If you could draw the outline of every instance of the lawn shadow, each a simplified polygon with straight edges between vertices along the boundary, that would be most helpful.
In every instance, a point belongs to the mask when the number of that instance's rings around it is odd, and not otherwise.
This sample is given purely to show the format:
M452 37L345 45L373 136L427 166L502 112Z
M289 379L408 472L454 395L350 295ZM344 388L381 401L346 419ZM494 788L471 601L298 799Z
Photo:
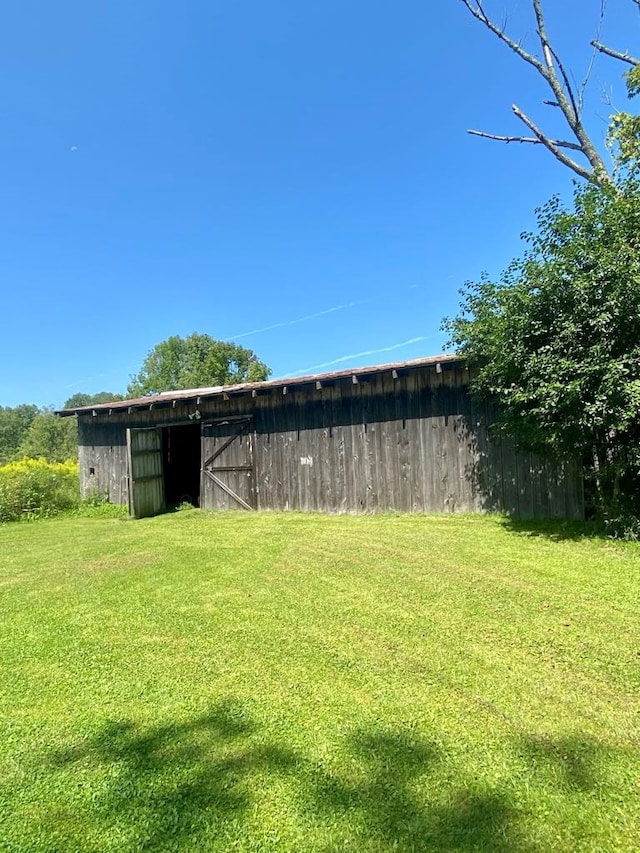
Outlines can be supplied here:
M246 784L255 773L266 773L273 776L291 772L297 762L296 753L284 747L254 739L259 729L236 702L228 701L217 705L206 714L190 722L163 725L144 730L129 722L109 722L89 740L52 754L49 759L50 766L59 769L74 765L100 770L107 774L109 781L101 787L101 793L93 808L93 814L102 828L120 827L129 842L120 847L123 851L180 849L183 842L191 846L206 835L209 842L227 834L243 820L252 802L250 786Z
M426 799L416 787L441 767L446 758L439 748L418 738L411 731L359 730L348 739L347 746L356 763L355 779L348 781L329 774L316 773L312 807L327 818L340 816L345 826L356 826L358 836L368 843L375 840L375 850L402 851L458 851L485 850L500 853L516 853L530 849L518 831L517 814L504 793L486 788L460 785L444 793L434 781L434 799Z
M609 541L602 526L594 521L572 521L557 519L527 519L514 516L504 516L500 518L500 525L507 531L514 534L523 536L544 538L554 542L569 541L578 541L590 539L600 539L604 541Z
M145 728L128 721L109 721L91 737L47 757L48 772L71 775L54 781L64 791L75 787L73 773L87 795L72 799L67 819L86 824L89 836L121 839L118 849L125 853L136 851L225 850L248 844L260 833L264 793L274 789L277 798L268 808L278 808L307 833L309 851L414 851L421 853L486 850L495 853L530 853L537 848L525 830L523 806L513 801L513 785L466 776L462 766L454 773L446 748L415 733L411 728L371 726L354 730L337 744L340 755L334 770L316 758L268 737L240 703L231 700L220 703L193 720ZM530 781L552 786L561 797L592 792L604 784L603 771L610 750L588 738L527 735L513 742ZM65 825L54 826L55 814L38 829L39 836L58 841ZM273 849L287 849L287 829L283 827L283 836Z
M532 774L545 777L554 782L568 793L586 793L596 790L602 783L604 765L607 759L611 757L613 750L608 750L595 740L580 736L569 736L554 738L548 735L531 735L521 739L518 745L518 752L525 760Z
M97 834L119 835L123 853L189 849L226 849L244 841L256 827L257 790L288 778L287 808L298 809L301 821L318 832L315 845L310 839L308 849L322 850L327 829L343 838L345 844L329 849L375 849L381 851L469 851L479 849L515 853L526 849L517 831L517 814L502 792L461 785L445 789L434 781L433 797L425 793L423 782L447 761L440 748L419 738L410 729L358 729L343 742L348 766L356 767L355 779L342 768L340 775L332 775L299 751L265 740L263 730L236 701L222 702L195 720L144 729L129 721L109 721L93 737L47 756L50 772L78 770L78 778L92 777L87 805L79 805L75 817L87 822Z

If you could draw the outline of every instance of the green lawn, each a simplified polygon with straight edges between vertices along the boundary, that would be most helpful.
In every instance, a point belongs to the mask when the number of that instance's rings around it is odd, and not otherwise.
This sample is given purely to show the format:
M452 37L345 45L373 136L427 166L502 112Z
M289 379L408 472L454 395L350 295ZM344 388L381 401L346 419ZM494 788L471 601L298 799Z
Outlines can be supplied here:
M167 851L564 851L639 851L640 847L640 546L516 530L496 519L475 517L334 517L232 513L213 515L190 511L137 522L122 519L66 519L0 526L0 851L33 853Z

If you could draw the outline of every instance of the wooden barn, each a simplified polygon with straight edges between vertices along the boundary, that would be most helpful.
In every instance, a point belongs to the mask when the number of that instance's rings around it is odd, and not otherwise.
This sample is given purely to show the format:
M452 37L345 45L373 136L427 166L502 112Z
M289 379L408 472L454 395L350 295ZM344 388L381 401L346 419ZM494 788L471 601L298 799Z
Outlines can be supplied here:
M456 356L439 356L419 360L290 379L184 391L57 412L61 416L78 416L81 488L82 494L105 493L112 503L128 503L133 516L155 515L169 505L187 501L207 509L290 510L354 513L394 510L404 512L502 511L525 517L583 518L582 478L577 466L554 464L515 450L510 442L490 436L488 410L468 395L468 371Z

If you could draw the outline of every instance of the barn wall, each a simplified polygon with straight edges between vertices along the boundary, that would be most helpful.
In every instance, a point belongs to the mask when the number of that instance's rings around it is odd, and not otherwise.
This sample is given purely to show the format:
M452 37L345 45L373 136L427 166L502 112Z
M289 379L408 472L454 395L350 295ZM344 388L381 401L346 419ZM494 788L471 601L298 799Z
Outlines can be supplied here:
M110 502L117 504L126 504L128 500L128 486L126 440L126 424L83 417L78 419L79 461L81 496L86 497L92 494L107 495Z
M558 466L522 452L516 452L509 441L489 439L487 408L473 403L467 392L468 375L458 368L441 372L421 369L394 380L389 370L357 384L343 383L317 390L313 386L299 390L291 401L281 395L270 400L258 398L255 408L255 447L257 500L260 508L283 510L292 509L332 512L370 512L393 510L404 512L505 511L525 517L583 517L581 478L576 468Z
M341 380L318 389L312 384L301 387L290 386L286 395L279 389L253 397L247 395L198 403L203 424L214 418L251 414L252 431L228 448L225 464L245 464L248 452L255 462L255 479L248 483L248 473L228 473L228 484L253 498L248 502L260 509L338 512L372 512L394 509L403 512L507 511L523 517L583 517L582 480L576 468L559 466L516 451L508 441L491 439L488 428L490 413L472 401L467 392L468 374L458 365L443 365L441 374L433 366L414 368L394 379L390 370L359 381ZM83 494L92 487L107 491L111 501L122 503L127 501L126 428L186 422L197 406L192 402L151 410L80 419L80 458ZM238 505L207 477L203 477L202 507L227 508ZM218 439L204 431L203 458L212 453Z

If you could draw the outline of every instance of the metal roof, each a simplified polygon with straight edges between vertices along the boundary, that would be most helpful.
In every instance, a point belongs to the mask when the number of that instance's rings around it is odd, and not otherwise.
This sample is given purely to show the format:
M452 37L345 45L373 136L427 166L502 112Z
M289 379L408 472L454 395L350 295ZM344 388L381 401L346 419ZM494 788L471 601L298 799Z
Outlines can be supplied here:
M54 413L62 417L85 414L117 412L154 407L181 401L197 400L198 404L205 399L211 399L222 396L227 397L236 396L255 391L264 392L286 387L291 389L317 382L328 382L353 377L366 377L390 371L462 361L459 355L442 354L413 360L302 376L230 385L172 391L148 396L68 409L58 410Z

